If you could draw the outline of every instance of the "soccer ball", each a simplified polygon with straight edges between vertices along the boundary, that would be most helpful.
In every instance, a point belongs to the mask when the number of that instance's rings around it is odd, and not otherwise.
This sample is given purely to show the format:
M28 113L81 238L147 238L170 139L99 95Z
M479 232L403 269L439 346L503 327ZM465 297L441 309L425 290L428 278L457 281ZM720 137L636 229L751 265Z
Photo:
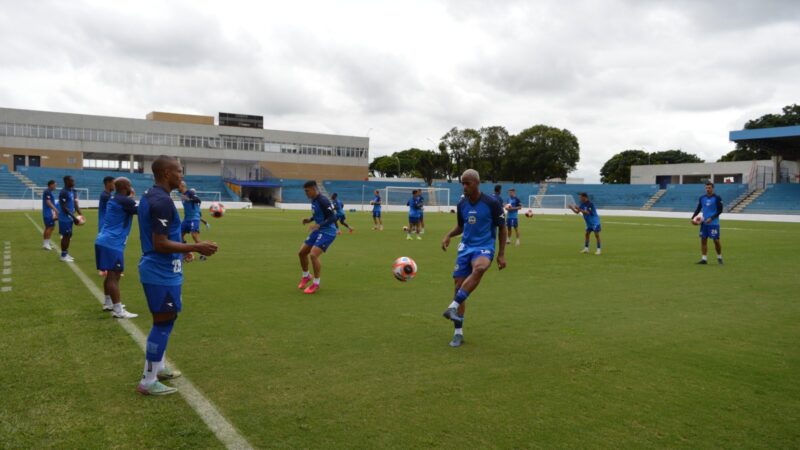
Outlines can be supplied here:
M412 279L416 276L417 270L417 266L414 260L408 257L400 257L395 260L392 267L393 274L396 279L404 282Z
M78 215L75 217L77 221L75 224L78 226L84 225L86 221L85 220L84 216L80 215Z
M221 203L212 203L209 209L210 212L213 217L218 218L222 217L224 215L225 209L224 205Z
M403 232L408 232L409 229L408 226L404 225L402 228Z
M525 216L528 218L532 218L533 216L534 215L532 210L530 209L529 209L525 212Z
M702 213L700 213L692 219L693 226L694 225L698 225L702 223L703 222L703 218Z

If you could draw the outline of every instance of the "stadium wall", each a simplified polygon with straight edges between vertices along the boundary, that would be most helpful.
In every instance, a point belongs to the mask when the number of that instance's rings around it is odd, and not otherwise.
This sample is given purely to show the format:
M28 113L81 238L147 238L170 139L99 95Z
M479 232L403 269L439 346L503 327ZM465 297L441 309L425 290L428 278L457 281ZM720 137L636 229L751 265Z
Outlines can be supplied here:
M14 167L14 155L38 156L42 159L40 163L42 167L52 167L76 169L81 169L83 165L83 159L82 152L75 151L50 150L39 148L30 148L8 147L0 146L0 165L5 165L12 171Z
M328 164L320 164L289 162L261 162L262 173L271 178L310 179L319 180L365 180L368 176L368 166L336 166L335 168Z

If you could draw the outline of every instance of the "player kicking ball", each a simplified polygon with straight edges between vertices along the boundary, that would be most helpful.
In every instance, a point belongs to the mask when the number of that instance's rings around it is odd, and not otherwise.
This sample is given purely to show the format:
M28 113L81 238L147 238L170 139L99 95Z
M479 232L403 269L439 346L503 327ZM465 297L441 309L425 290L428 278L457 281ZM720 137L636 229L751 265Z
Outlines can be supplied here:
M172 370L165 365L165 352L172 329L182 306L181 290L183 282L182 264L185 257L195 251L208 257L218 250L217 243L206 241L193 244L182 243L181 234L181 219L169 193L180 186L183 177L181 166L175 158L168 156L159 156L151 165L156 184L144 194L138 206L139 226L142 254L139 266L140 278L153 319L153 325L147 338L145 366L137 391L144 395L167 395L177 392L177 388L165 385L160 382L181 376L180 371Z
M466 300L478 286L484 274L490 266L495 252L495 241L499 239L499 250L497 254L497 267L501 270L506 267L504 252L507 232L504 221L502 204L492 197L481 193L479 189L480 183L479 172L469 168L461 176L464 196L457 205L457 226L444 236L441 245L442 250L446 252L452 237L463 235L459 244L455 268L452 275L455 283L455 296L443 316L454 323L455 331L449 346L458 347L464 343L463 328Z
M580 253L589 253L590 238L592 231L595 235L596 243L596 255L601 255L601 239L600 235L601 229L601 225L599 216L595 207L588 197L588 193L579 193L581 204L577 206L575 205L570 205L567 207L576 214L582 214L586 224L584 246Z
M330 201L320 193L316 181L310 180L304 184L304 193L311 201L312 217L303 219L303 225L311 224L309 228L310 234L302 245L298 254L302 271L302 277L297 289L303 289L305 294L313 294L319 290L321 277L321 264L320 257L328 249L335 239L337 234L335 213ZM314 275L313 280L309 272L309 258L313 269Z
M707 241L710 237L714 242L718 264L723 265L721 249L719 217L723 210L722 198L714 193L714 184L708 181L705 186L706 194L700 197L695 211L692 216L693 225L697 215L702 211L702 223L700 223L701 253L701 260L696 263L703 265L707 264Z

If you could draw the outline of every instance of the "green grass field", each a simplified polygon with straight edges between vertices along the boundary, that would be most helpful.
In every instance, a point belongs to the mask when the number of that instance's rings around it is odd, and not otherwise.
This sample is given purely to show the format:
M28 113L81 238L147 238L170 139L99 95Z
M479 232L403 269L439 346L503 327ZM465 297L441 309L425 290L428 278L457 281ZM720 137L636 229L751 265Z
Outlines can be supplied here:
M723 221L722 235L726 265L699 266L698 231L685 220L604 217L604 255L581 255L583 221L576 216L547 216L521 220L522 246L507 249L507 270L492 269L469 300L463 348L448 347L453 325L440 316L451 299L455 245L446 254L438 247L442 235L455 224L454 215L427 213L427 230L422 241L406 241L401 231L404 214L387 214L385 232L371 232L371 218L365 213L348 214L356 234L339 236L324 259L321 292L309 297L295 289L300 275L296 253L306 234L299 222L306 212L251 210L230 212L203 235L220 243L220 252L208 260L185 265L184 307L171 338L168 355L255 448L798 448L800 444L800 300L798 289L800 225ZM218 448L222 445L181 397L145 398L134 392L144 363L142 352L57 256L40 249L40 236L22 211L1 214L0 233L11 245L14 291L0 294L0 448ZM122 280L123 302L140 317L132 320L146 334L151 324L136 270L140 249L135 225L127 251L127 276ZM100 285L94 266L95 215L89 211L89 225L76 230L72 253L81 269ZM399 255L415 258L420 272L414 281L402 284L391 277L390 264ZM41 213L28 213L38 224Z

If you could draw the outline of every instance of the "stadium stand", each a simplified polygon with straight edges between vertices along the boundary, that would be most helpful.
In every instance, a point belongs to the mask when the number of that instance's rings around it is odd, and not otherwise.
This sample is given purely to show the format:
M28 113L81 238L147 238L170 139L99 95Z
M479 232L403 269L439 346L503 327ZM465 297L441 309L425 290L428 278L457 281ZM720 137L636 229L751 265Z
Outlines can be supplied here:
M691 212L695 210L699 197L704 195L705 189L704 184L684 184L680 185L675 184L667 186L666 193L652 206L651 210L664 211L682 211ZM723 200L724 204L732 201L737 198L747 190L747 185L743 184L715 184L715 191Z
M14 199L18 199L23 197L27 189L27 187L13 174L9 172L7 166L3 165L0 168L0 198Z
M547 195L572 195L576 203L579 202L578 195L582 192L586 192L591 200L598 209L640 209L658 190L658 185L635 185L613 184L548 184Z
M764 193L746 207L742 212L747 213L795 214L800 214L800 184L778 184L768 185Z

